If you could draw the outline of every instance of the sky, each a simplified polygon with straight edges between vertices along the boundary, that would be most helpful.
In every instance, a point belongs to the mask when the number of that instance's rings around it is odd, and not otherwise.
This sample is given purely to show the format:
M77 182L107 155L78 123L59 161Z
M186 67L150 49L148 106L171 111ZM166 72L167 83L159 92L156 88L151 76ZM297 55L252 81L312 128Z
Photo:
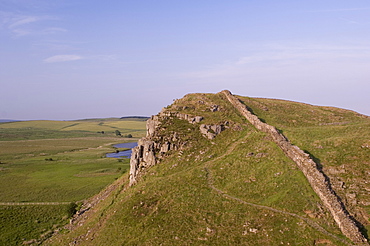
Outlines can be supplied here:
M313 0L307 1L285 0L186 0L127 0L113 1L79 0L0 0L0 119L33 120L41 119L64 120L130 116L134 115L147 116L157 114L162 108L189 93L214 93L227 89L237 95L291 100L315 105L339 107L370 115L370 2L366 0Z

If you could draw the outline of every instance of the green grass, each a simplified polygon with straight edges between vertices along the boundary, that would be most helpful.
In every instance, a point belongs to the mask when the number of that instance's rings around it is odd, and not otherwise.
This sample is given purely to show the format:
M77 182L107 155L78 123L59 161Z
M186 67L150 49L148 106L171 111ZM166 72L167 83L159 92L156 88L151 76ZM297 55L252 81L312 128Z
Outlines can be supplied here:
M98 151L93 149L75 152L53 154L19 159L6 164L1 164L2 170L0 180L0 185L11 188L0 190L1 202L13 202L26 201L30 202L47 201L78 201L93 195L99 191L108 184L112 182L129 168L128 159L120 162L113 158L102 158L108 149Z
M0 196L0 213L1 223L0 232L1 238L0 245L19 245L33 239L38 239L43 235L44 239L57 227L68 222L68 205L41 205L7 206L3 203L16 202L77 202L93 196L127 172L129 168L129 159L105 158L105 154L117 150L111 146L117 143L132 141L137 141L137 138L129 139L115 136L114 132L116 128L122 133L126 132L138 136L145 135L145 122L110 119L105 121L95 120L70 122L42 121L18 122L0 124L0 166ZM111 129L112 133L101 134L94 131ZM76 130L66 130L73 124L80 129Z
M78 137L101 137L114 136L116 129L120 131L122 135L126 135L130 134L134 137L140 137L144 136L146 132L145 129L146 122L139 119L133 119L129 120L125 119L116 119L94 119L88 120L66 121L26 121L16 122L0 123L0 141L15 140L45 139L49 138L53 139L57 138ZM104 131L104 134L100 133Z
M0 160L4 161L18 159L26 157L33 157L38 155L42 156L46 156L58 153L65 152L73 152L81 150L85 150L93 148L97 149L110 148L111 144L126 142L131 141L136 141L135 138L131 139L126 139L118 137L88 137L84 138L76 138L54 139L21 140L19 141L0 141Z
M5 245L9 246L14 245L22 245L23 242L31 241L33 239L38 239L41 234L43 238L49 237L54 230L64 224L66 220L69 216L68 211L68 205L44 205L34 206L26 205L24 206L0 206L0 216L1 220L0 229L0 245Z
M240 97L253 111L258 117L264 119L267 123L275 126L284 133L292 143L309 153L323 168L324 172L328 175L335 190L343 200L352 215L365 226L367 230L370 230L369 212L370 210L370 184L368 181L368 176L370 172L370 140L370 118L352 111L328 107L321 107L286 101L270 99L263 99ZM355 200L349 200L348 197L355 195Z
M119 190L97 206L84 225L64 234L57 235L44 245L65 245L88 232L89 236L81 238L80 245L289 245L313 245L319 240L325 240L333 245L344 245L339 239L344 238L331 216L311 188L303 175L296 167L264 133L259 132L251 125L219 94L190 94L166 108L168 110L203 116L204 120L198 124L191 124L184 120L167 118L162 121L162 126L158 133L157 141L164 141L175 133L186 145L179 151L171 150L161 162L147 171L146 175L141 178L137 185L122 192ZM208 140L200 134L199 125L203 123L210 124L224 123L229 121L229 128L212 140ZM318 224L333 236L321 232L308 225L302 218L309 219ZM208 108L215 104L220 105L221 111L211 112ZM210 186L210 176L214 187L223 192L218 192ZM267 206L272 209L257 207L260 205Z

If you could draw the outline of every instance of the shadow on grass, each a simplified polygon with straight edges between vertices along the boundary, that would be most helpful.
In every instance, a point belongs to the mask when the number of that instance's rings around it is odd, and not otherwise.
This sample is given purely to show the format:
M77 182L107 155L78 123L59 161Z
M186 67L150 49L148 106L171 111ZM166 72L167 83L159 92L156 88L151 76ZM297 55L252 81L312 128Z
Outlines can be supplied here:
M308 154L310 158L314 161L318 170L324 177L329 189L334 195L337 199L341 207L344 212L356 225L359 229L362 235L368 240L369 240L368 236L368 232L364 225L362 224L351 215L350 214L346 208L340 196L336 194L331 184L330 179L323 171L323 167L321 163L321 160L306 150L302 150ZM247 109L250 112L254 115L256 115L259 119L261 121L266 124L266 120L260 118L254 113L253 109L246 105L243 101L239 99L239 100ZM282 130L280 129L274 128L281 134L285 137Z
M266 123L266 121L262 118L261 118L254 112L252 108L251 108L247 105L241 100L239 99L240 102L246 107L249 112L258 117L258 118L261 122Z
M321 163L321 160L312 154L308 151L306 150L302 150L306 153L309 154L310 158L316 163L317 168L323 175L329 187L329 188L334 194L337 198L343 210L356 225L359 229L362 235L369 241L368 232L364 225L351 215L346 208L340 196L336 193L331 184L330 178L323 172L323 167Z

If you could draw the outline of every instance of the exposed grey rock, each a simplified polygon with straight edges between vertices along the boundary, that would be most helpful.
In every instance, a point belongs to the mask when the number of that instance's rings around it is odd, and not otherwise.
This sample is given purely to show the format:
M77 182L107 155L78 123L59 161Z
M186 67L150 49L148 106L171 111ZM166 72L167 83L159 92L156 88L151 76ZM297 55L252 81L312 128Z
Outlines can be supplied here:
M217 105L212 105L210 108L211 112L214 112L219 111L219 106Z
M200 127L200 132L209 139L213 139L225 129L226 128L222 125L211 125L201 124Z
M161 153L165 153L169 151L171 148L171 143L170 142L166 142L161 146L160 151Z
M159 126L160 124L160 120L159 122L158 116L152 116L151 118L147 120L146 129L147 127L147 137L152 137L155 131Z
M156 164L155 148L155 142L147 138L143 138L138 141L138 146L132 149L132 153L130 161L130 186L131 186L137 182L137 178L139 175L141 170L145 168L147 168Z
M160 116L175 117L176 117L180 119L187 120L189 123L193 124L201 122L204 118L201 116L192 116L184 113L174 112L165 111L161 111Z
M195 116L194 119L195 123L198 123L202 121L203 119L203 117L201 116Z

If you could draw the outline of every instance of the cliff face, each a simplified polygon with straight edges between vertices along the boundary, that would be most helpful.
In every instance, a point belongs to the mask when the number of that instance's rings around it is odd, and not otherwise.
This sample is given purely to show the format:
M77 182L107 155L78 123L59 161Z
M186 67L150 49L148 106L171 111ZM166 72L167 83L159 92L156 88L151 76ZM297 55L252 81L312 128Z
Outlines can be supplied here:
M162 111L157 115L151 117L147 122L147 135L138 141L138 145L132 151L130 162L130 186L136 184L139 177L150 167L156 164L165 154L171 150L178 150L183 148L185 143L179 137L179 133L174 132L169 135L163 135L158 131L162 124L162 121L175 118L187 121L191 124L198 126L203 119L203 116L194 116L184 113L174 112L170 110L162 109ZM218 125L216 124L212 125L200 124L199 129L203 136L209 139L213 139L227 127L223 124ZM212 105L211 110L213 112L217 111L219 105Z
M133 148L131 157L130 162L130 186L136 184L138 177L142 171L156 164L156 151L158 154L158 150L164 151L169 150L169 146L165 150L166 144L161 147L161 143L157 143L152 140L155 135L156 128L160 126L159 116L152 116L147 122L147 136L143 138L138 141L138 145L134 148Z

